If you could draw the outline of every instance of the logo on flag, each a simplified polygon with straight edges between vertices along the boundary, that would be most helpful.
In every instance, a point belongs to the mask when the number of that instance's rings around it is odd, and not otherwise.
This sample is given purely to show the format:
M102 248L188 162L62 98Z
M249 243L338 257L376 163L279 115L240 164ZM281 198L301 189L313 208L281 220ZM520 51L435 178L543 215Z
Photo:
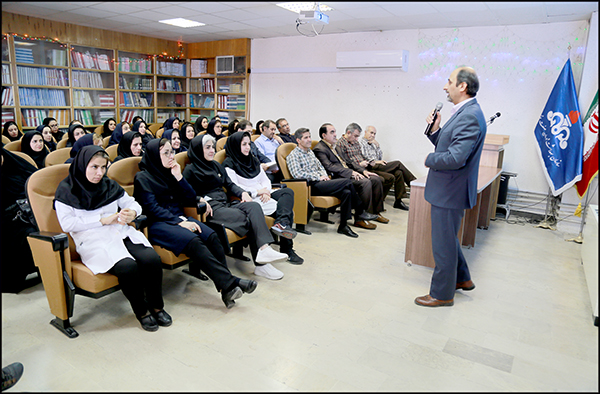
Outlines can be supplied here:
M572 186L581 179L582 173L583 130L580 117L580 113L570 60L568 59L560 74L537 124L534 132L538 145L538 151L546 177L553 195L557 196Z

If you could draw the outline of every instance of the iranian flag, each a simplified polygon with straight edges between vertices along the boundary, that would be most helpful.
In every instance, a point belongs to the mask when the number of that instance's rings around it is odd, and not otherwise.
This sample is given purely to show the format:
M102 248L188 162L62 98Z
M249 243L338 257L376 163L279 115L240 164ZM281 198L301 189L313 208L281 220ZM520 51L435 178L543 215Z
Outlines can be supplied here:
M576 183L576 187L579 198L583 198L589 187L594 177L597 175L599 166L598 145L598 130L599 126L598 109L598 91L583 121L584 137L582 179Z

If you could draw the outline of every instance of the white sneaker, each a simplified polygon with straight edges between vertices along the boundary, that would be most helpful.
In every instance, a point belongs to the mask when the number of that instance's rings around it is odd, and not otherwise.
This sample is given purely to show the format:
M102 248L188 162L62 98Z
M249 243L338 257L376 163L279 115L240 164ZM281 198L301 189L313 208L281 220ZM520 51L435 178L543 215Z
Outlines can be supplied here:
M278 280L282 278L283 278L284 274L270 264L264 264L266 265L256 266L254 272L255 275L264 277L268 279L274 280Z
M278 252L273 249L269 246L268 246L262 250L259 250L256 257L256 263L262 264L274 262L280 260L287 260L288 256L287 254Z

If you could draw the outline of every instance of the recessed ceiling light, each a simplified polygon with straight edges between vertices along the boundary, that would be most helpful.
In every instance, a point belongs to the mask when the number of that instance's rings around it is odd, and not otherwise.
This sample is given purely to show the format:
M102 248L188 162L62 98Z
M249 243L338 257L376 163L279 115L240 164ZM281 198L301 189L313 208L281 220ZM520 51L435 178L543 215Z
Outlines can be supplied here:
M198 22L185 19L181 18L174 18L176 19L161 20L158 22L185 28L192 27L203 26L206 24Z
M293 12L298 13L301 11L308 11L317 9L317 4L319 4L319 11L329 11L334 9L324 4L319 3L315 2L289 2L287 3L280 3L276 5Z

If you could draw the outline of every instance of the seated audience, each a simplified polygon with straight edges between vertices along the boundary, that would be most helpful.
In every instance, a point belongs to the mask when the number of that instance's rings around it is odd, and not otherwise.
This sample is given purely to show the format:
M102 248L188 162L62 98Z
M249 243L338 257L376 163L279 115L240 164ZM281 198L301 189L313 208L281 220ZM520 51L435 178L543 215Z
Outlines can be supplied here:
M253 134L254 135L260 135L262 134L261 129L262 131L262 126L264 122L264 120L259 120L256 124L256 128Z
M145 149L145 148L148 143L149 142L155 138L152 134L148 127L147 123L143 120L139 120L134 123L132 130L133 132L137 132L141 135L142 141L142 148Z
M266 171L271 164L271 160L261 152L252 140L250 144L251 148L251 152L254 156L258 158L261 164L261 168ZM245 131L252 135L252 123L248 120L242 120L237 124L234 132L240 132ZM226 142L225 148L227 144Z
M127 122L124 122L117 124L110 137L108 146L110 146L118 144L124 134L130 131L130 126Z
M117 151L117 155L113 161L113 163L125 158L138 156L142 156L143 151L142 148L142 137L140 133L135 131L131 131L124 134L121 140L118 145Z
M131 122L132 126L133 125L138 121L144 121L144 120L141 116L137 115L135 116L134 116Z
M225 136L222 132L222 123L219 119L213 118L209 123L207 128L207 132L206 134L211 136L217 141Z
M232 275L227 266L225 253L216 233L205 224L191 217L185 217L183 209L183 205L194 206L196 202L196 193L182 175L181 168L175 159L170 142L166 139L156 140L150 142L139 165L140 171L135 175L134 196L140 203L149 220L148 233L150 242L173 252L178 256L183 253L192 260L189 264L189 273L199 278L201 269L212 279L227 308L233 307L236 299L240 298L243 293L252 293L257 287L257 281L238 278Z
M281 172L276 164L275 154L276 150L283 142L279 137L275 135L277 128L274 121L270 120L266 120L262 125L261 134L255 141L255 144L262 153L269 158L271 165L265 171L272 183L279 183L282 178Z
M371 220L377 217L364 211L364 206L355 190L351 180L348 178L343 178L331 179L320 162L316 157L311 148L312 141L309 128L299 128L294 134L297 140L297 146L286 158L288 169L292 177L296 179L306 179L311 189L311 195L316 196L334 196L341 200L340 209L340 223L336 232L355 238L359 236L349 228L347 222L352 216L351 211L353 207L355 211L355 219L354 226L359 227L368 228L366 221Z
M104 122L103 127L103 131L101 135L104 138L111 136L117 125L117 124L115 120L116 119L110 118Z
M239 122L239 119L233 119L227 126L227 128L228 136L233 134L235 131L236 127Z
M288 143L291 142L296 144L296 139L291 133L291 129L288 122L285 118L280 118L276 121L276 125L279 132L279 136L284 143Z
M408 210L408 206L400 199L408 197L406 190L406 186L410 187L410 182L417 178L398 160L388 162L383 159L383 153L379 144L375 139L377 131L374 126L367 126L364 137L357 139L361 147L361 152L368 164L366 168L378 174L384 178L389 177L393 177L393 181L395 197L394 208ZM385 192L386 196L389 189Z
M94 133L90 133L83 136L77 140L73 146L70 151L70 157L65 162L65 164L70 164L74 159L77 153L84 147L90 145L103 146L103 139L98 134Z
M214 160L216 140L211 136L206 134L196 136L191 142L188 154L191 163L185 167L183 175L193 188L198 196L202 196L207 203L208 220L221 224L230 229L240 236L249 235L251 252L255 263L254 274L274 280L283 278L283 273L269 263L289 258L286 254L275 251L270 245L274 240L266 224L264 215L260 206L254 202L248 193L233 183L220 163ZM228 199L228 194L232 195L241 199L232 201ZM227 189L227 194L223 189Z
M180 123L180 119L178 117L174 116L169 118L163 123L163 127L164 131L175 129L179 130Z
M344 160L340 157L336 149L337 139L335 127L329 123L325 123L320 127L319 132L321 140L313 149L316 156L332 179L341 178L346 178L351 180L365 207L366 211L377 216L374 220L383 223L388 223L389 219L383 217L381 214L384 208L384 199L382 178L375 174L365 170L359 172L348 168ZM375 229L376 225L366 222L366 229Z
M196 136L196 134L193 123L188 122L184 122L180 130L180 134L181 146L185 148L186 150L189 149L189 145L190 141Z
M45 163L45 159L49 152L46 148L43 139L42 133L36 130L32 130L25 133L21 140L21 152L25 153L31 157L35 162L38 168L39 169L43 168Z
M51 152L55 150L56 150L57 144L53 137L50 126L42 124L36 128L36 130L42 133L43 140L44 144L50 153Z
M164 309L164 303L162 295L162 268L160 258L142 232L129 225L142 211L141 206L115 181L105 176L108 162L108 156L102 147L93 145L85 147L79 151L69 169L69 174L59 185L56 191L54 205L59 223L62 229L70 234L74 241L76 250L82 261L95 275L106 272L117 276L123 293L129 301L136 317L145 331L156 331L161 326L168 326L172 324L172 319Z
M10 139L11 142L16 141L22 138L23 134L19 128L16 122L12 121L8 121L4 123L3 128L3 135Z
M171 130L167 130L162 134L162 138L164 138L170 141L171 145L172 148L176 155L178 153L187 151L188 149L184 147L181 143L180 135L180 131L177 129L169 129Z
M282 237L280 241L280 252L288 254L288 262L295 264L302 264L304 260L294 252L292 239L298 234L292 227L293 221L294 191L288 188L273 189L270 181L256 157L251 154L250 144L251 140L250 133L245 131L236 133L227 139L226 153L227 157L223 162L227 174L233 182L242 189L249 193L253 200L260 205L265 215L269 215L275 217L275 223L271 229L275 233Z
M73 147L76 141L87 133L86 129L84 128L82 124L75 122L70 125L68 131L68 139L66 145L66 147Z
M207 131L208 124L209 122L207 117L202 115L195 120L194 126L196 135Z
M52 117L47 117L43 119L42 123L43 125L47 125L51 128L51 132L56 142L60 141L63 137L65 133L59 129L59 125L56 119Z

